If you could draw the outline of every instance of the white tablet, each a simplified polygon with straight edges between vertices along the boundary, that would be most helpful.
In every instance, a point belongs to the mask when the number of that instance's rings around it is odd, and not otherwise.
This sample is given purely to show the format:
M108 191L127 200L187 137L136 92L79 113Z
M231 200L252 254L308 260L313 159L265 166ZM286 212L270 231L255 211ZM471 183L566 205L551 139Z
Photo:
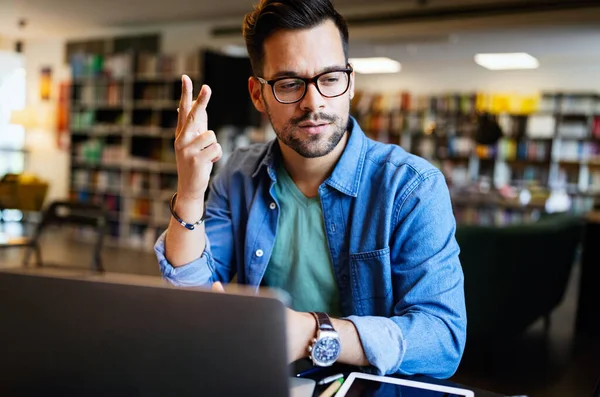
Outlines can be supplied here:
M420 382L390 377L379 376L361 373L353 372L349 376L335 396L338 397L394 397L398 396L407 397L474 397L473 391L465 389L439 385Z

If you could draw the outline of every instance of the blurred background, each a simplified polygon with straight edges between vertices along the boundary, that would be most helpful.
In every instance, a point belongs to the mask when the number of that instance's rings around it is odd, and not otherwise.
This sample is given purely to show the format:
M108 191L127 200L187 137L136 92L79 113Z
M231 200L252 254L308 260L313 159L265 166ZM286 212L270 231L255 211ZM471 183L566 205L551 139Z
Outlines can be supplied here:
M600 373L596 358L599 348L600 295L594 285L600 280L599 228L600 182L600 0L338 0L333 2L350 25L350 56L356 72L356 92L351 111L371 139L396 144L432 162L443 171L451 191L464 272L470 333L466 356L454 380L509 395L554 396L589 396ZM0 0L0 249L0 267L22 266L23 252L40 253L39 263L113 272L159 276L151 246L169 222L168 202L177 184L173 145L182 72L192 77L196 93L203 82L214 88L209 111L209 128L216 130L226 156L235 148L275 138L268 122L253 109L245 85L251 71L241 33L242 16L252 10L253 0L194 1L118 0Z

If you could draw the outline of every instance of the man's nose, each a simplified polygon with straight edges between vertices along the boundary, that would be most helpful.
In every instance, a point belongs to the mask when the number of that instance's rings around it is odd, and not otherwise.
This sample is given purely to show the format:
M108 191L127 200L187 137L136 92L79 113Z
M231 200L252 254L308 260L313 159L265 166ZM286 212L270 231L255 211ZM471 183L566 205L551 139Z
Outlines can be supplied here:
M309 83L306 89L306 93L304 97L300 103L302 110L307 111L311 111L313 112L325 108L325 99L320 93L314 83Z

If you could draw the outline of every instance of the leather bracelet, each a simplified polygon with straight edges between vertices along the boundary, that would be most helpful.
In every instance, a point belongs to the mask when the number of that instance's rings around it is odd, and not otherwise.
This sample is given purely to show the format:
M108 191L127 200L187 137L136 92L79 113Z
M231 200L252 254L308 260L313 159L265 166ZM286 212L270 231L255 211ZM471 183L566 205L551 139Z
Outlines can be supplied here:
M170 210L171 214L176 221L181 225L187 229L193 231L195 228L203 223L205 219L205 211L204 213L201 218L201 219L196 222L191 224L184 221L175 213L174 208L175 203L177 195L177 192L175 192L172 197L170 201Z

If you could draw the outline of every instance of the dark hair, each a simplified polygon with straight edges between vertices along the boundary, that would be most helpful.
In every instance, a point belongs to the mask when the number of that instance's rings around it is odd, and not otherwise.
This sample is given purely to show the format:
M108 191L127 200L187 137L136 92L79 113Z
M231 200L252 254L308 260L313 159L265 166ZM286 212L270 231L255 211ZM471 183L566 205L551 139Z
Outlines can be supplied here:
M289 29L307 29L312 28L328 20L332 20L336 25L340 33L345 57L347 63L348 57L348 39L349 35L346 21L334 8L330 0L262 0L255 6L254 11L245 16L243 24L243 33L254 74L259 75L263 73L264 50L263 44L266 39L278 30Z

